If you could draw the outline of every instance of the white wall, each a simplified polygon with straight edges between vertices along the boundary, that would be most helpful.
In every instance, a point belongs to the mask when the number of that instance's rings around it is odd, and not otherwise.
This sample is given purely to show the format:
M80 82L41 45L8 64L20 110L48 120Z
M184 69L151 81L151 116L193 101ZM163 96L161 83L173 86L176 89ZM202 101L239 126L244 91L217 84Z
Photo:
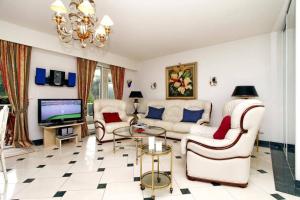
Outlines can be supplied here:
M76 57L80 57L104 63L108 64L112 64L118 66L122 66L128 69L136 70L137 61L115 54L109 52L109 45L101 49L96 47L83 48L82 49L78 43L68 44L60 42L57 36L40 32L32 29L3 21L0 20L0 25L1 29L0 34L0 39L31 46L46 50L60 53Z
M241 40L183 52L153 59L142 62L138 74L139 86L146 99L165 99L165 67L181 63L198 62L198 99L211 100L213 104L212 121L212 125L218 125L221 120L221 113L224 103L229 100L236 85L255 85L260 98L266 105L266 112L261 131L265 132L260 139L282 142L282 91L278 91L278 87L282 86L280 60L277 59L280 52L280 34L272 33ZM218 81L218 85L213 87L208 84L211 76L216 76ZM151 82L157 82L157 89L153 91L150 87Z
M77 85L77 82L75 87L56 87L47 85L41 86L35 84L35 73L36 67L46 68L48 77L50 69L63 71L68 72L75 72L77 75L77 70L76 59L75 57L53 52L37 48L33 48L31 56L31 65L29 81L29 106L28 111L29 125L29 135L31 140L37 140L43 138L42 129L38 126L38 122L37 99L44 98L78 98ZM132 70L126 69L125 73L124 94L123 96L125 100L127 100L131 90L134 90L137 83L136 82L135 77L136 71ZM129 79L133 80L131 88L128 88L126 82ZM130 106L132 104L128 104L128 112L134 112Z
M47 76L49 75L50 69L63 71L68 72L75 72L77 75L76 59L75 57L69 56L48 51L36 48L33 47L31 57L31 65L29 83L29 106L28 111L29 125L28 123L29 129L29 135L31 140L35 140L43 138L42 129L38 125L38 120L37 99L42 98L78 98L77 87L77 83L75 87L56 87L47 85L41 86L35 84L35 71L36 67L46 68L47 72Z

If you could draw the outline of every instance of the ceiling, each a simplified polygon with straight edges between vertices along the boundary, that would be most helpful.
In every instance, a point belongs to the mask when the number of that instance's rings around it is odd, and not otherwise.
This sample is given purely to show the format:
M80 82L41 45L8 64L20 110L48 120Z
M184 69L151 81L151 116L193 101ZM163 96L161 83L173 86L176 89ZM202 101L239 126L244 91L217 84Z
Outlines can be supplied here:
M110 52L138 60L143 60L183 51L235 40L247 37L270 32L276 29L276 24L283 10L288 5L288 0L95 0L96 4L96 14L101 19L104 14L108 14L114 21L113 31L107 48ZM56 35L55 25L51 19L53 14L49 7L53 0L0 0L0 20L6 21L31 28L40 31ZM62 0L67 6L70 0Z

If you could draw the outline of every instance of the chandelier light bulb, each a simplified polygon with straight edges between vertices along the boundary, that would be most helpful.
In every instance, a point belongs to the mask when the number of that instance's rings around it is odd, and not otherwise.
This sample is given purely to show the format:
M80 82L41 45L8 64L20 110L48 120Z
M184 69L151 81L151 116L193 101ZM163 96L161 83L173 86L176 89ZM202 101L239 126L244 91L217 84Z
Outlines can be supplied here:
M67 13L67 9L66 8L61 0L56 0L51 4L50 9L57 13L58 15L61 14Z
M108 27L115 25L114 24L110 17L108 15L104 15L100 23L102 25Z
M96 30L96 35L105 35L106 34L105 29L101 24Z
M78 7L79 10L86 15L86 16L95 14L95 10L89 1L90 0L84 0Z

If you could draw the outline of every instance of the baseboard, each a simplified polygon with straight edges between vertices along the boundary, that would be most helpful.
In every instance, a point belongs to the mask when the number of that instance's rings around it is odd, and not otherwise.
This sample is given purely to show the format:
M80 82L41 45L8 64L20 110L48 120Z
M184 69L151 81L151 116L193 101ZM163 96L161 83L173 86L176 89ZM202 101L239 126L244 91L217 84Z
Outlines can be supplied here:
M295 180L295 187L300 189L300 181L299 180Z
M262 147L266 147L276 150L283 150L284 146L284 144L283 143L275 142L267 141L259 140L259 146ZM294 153L295 151L295 145L293 144L288 144L288 149L287 147L288 152Z

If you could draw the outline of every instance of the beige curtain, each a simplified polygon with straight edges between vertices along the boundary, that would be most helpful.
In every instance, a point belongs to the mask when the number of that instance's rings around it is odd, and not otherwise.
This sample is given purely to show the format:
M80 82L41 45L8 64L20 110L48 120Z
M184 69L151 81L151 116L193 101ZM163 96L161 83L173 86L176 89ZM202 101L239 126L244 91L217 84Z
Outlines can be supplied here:
M29 77L30 67L31 53L32 47L14 43L6 41L0 40L0 69L4 86L6 91L8 95L9 100L12 106L15 117L15 122L13 138L13 145L16 147L27 147L31 146L31 141L29 140L27 111L29 102L28 101L28 91Z
M87 113L87 104L88 98L94 75L95 70L96 68L97 62L81 58L77 58L77 64L78 84L78 95L80 99L82 99L84 118L83 116L84 123L82 126L82 137L84 137L88 135L88 128L86 119Z

